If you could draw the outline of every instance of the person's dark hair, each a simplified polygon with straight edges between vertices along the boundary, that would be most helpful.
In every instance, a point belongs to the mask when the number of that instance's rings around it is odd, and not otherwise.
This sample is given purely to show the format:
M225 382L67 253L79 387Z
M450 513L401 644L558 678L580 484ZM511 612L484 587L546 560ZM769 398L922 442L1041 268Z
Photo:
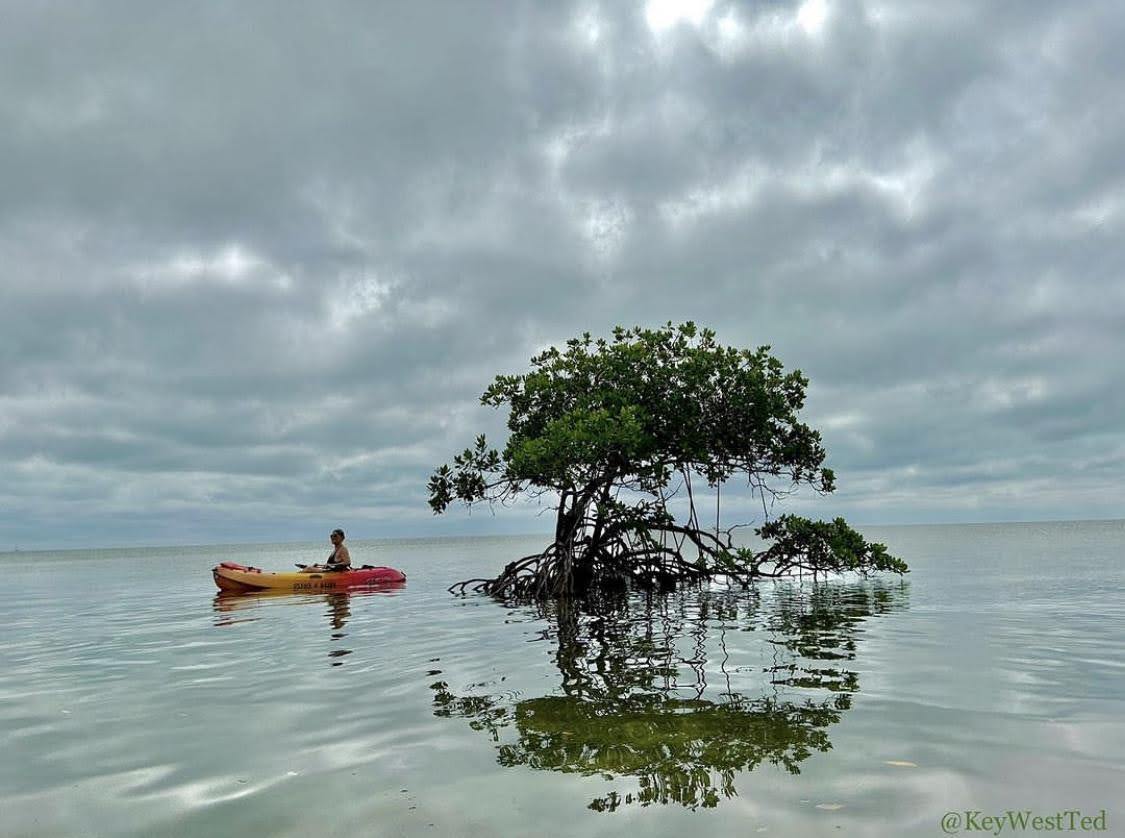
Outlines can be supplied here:
M344 531L338 528L332 531L331 535L339 535L342 540L346 537Z

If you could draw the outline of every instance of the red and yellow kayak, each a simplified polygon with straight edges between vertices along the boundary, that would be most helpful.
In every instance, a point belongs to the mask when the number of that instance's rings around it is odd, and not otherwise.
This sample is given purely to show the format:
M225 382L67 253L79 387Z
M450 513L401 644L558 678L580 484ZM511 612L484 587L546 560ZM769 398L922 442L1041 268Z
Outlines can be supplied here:
M405 574L393 568L365 566L361 568L345 571L305 572L271 572L230 562L223 562L212 569L215 584L223 591L242 593L270 591L285 591L299 593L315 593L341 591L351 588L401 583L405 581Z

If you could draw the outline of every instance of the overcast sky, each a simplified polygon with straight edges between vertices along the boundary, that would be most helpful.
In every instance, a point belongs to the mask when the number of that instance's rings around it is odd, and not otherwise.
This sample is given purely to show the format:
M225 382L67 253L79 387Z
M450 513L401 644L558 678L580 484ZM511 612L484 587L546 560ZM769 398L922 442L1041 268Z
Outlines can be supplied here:
M1121 517L1125 495L1125 17L1118 2L733 1L411 3L3 3L0 19L0 548L319 539L336 525L359 537L531 531L548 523L524 511L431 517L424 497L428 473L481 431L502 431L502 418L476 401L495 373L522 371L533 352L581 332L693 319L737 346L771 345L782 361L811 377L806 419L822 429L840 490L826 498L799 496L789 509L869 523Z

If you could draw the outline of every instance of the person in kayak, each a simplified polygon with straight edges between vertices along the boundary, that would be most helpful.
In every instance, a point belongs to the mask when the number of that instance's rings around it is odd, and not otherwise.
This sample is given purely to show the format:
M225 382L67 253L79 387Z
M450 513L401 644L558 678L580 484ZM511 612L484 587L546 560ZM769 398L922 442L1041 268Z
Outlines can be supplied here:
M314 565L302 568L302 572L342 571L349 570L351 566L350 554L347 547L344 543L345 535L342 529L336 528L330 535L330 540L334 547L333 553L328 558L324 565Z
M334 547L334 551L327 560L326 567L330 570L334 570L341 571L350 569L351 565L350 554L347 546L343 543L345 539L345 532L338 528L333 530L330 536L330 540Z

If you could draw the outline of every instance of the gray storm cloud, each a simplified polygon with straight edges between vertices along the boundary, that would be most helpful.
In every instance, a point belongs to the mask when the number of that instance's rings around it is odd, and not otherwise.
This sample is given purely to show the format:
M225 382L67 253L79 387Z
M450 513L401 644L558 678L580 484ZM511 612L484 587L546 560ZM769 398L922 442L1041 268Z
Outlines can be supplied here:
M475 403L493 374L523 369L532 352L583 331L695 318L731 344L765 344L812 379L807 419L821 427L841 489L831 499L797 498L791 508L869 523L1121 516L1125 462L1125 283L1125 99L1119 93L1125 20L1114 4L652 1L648 3L7 5L0 17L0 547L320 537L338 522L365 536L539 529L530 511L430 519L423 490L429 471L482 430L502 435L502 418Z

